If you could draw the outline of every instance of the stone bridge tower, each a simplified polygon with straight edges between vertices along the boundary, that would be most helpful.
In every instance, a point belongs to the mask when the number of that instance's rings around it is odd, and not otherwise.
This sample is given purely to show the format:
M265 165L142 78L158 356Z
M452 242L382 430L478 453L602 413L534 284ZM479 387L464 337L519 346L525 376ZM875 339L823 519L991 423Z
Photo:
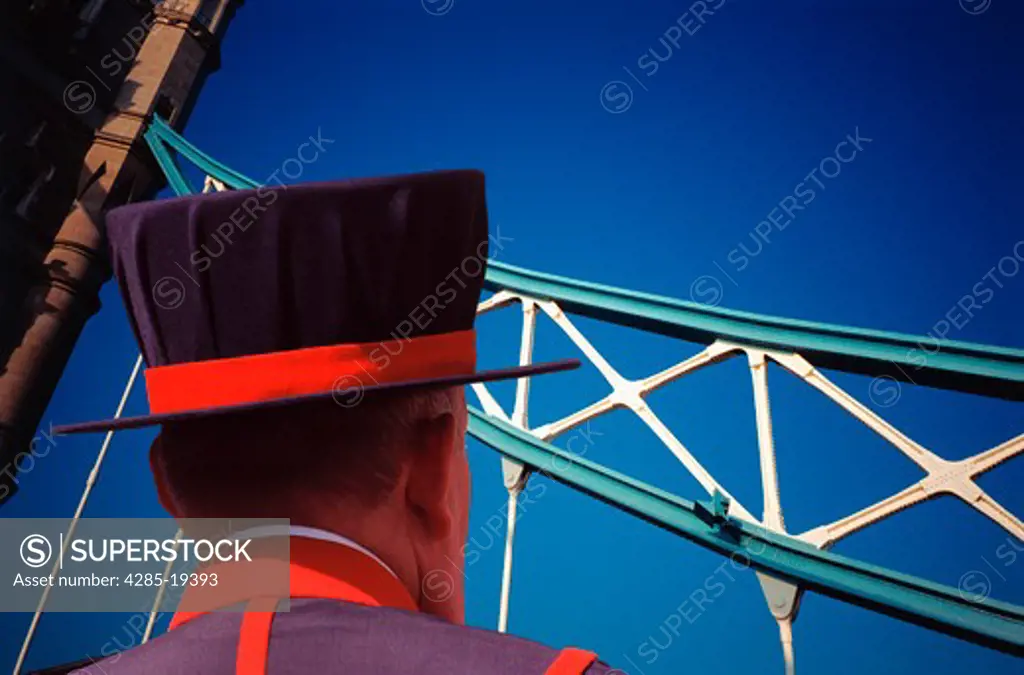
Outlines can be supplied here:
M17 0L0 8L0 85L6 93L0 112L0 503L16 492L19 472L55 387L86 321L99 310L98 289L111 276L101 224L103 210L129 202L152 198L165 182L143 140L146 119L155 112L181 129L207 75L219 68L219 44L240 0Z

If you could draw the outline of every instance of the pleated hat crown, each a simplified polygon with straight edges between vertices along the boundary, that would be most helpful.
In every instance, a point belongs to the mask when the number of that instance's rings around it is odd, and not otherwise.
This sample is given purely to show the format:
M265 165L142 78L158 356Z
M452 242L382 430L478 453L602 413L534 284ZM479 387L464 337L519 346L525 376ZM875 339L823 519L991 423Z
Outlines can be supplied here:
M106 220L115 274L145 362L152 367L347 343L362 343L393 339L396 332L411 337L470 329L473 325L487 258L488 228L484 175L477 171L465 170L215 193L131 205L111 210Z

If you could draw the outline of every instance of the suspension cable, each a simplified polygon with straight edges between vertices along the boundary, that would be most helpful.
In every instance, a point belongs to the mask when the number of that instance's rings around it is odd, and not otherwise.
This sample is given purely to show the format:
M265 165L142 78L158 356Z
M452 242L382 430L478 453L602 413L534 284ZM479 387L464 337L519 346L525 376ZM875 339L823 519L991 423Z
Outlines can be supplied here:
M100 469L114 436L114 430L110 430L106 434L92 469L88 475L84 489L63 541L62 551L49 575L50 583L45 586L23 642L13 670L13 675L19 675L29 650L51 590L54 578L59 575L60 561L72 539L76 527L84 511L88 499L97 481ZM116 419L121 417L143 364L143 358L140 353L136 361L121 398L114 417Z

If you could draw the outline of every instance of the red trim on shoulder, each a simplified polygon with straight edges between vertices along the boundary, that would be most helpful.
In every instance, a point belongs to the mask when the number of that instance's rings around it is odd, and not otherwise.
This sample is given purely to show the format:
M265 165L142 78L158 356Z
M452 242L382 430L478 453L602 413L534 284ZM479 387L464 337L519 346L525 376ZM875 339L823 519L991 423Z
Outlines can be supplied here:
M587 651L574 648L565 648L560 652L558 656L545 672L545 675L583 675L598 659L597 654Z
M236 675L266 675L271 631L274 615L274 611L248 611L243 615L236 655Z

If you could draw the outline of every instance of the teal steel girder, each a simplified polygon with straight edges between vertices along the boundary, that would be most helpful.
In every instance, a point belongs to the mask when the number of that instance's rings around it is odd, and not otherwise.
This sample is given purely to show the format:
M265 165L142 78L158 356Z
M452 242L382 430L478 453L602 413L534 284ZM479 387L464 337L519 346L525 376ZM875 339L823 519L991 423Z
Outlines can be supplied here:
M974 643L1019 656L1024 656L1024 607L989 599L977 601L962 596L959 590L817 549L811 545L724 514L728 505L718 496L708 504L687 501L544 442L522 430L470 407L469 434L510 459L586 494L720 554L800 587Z
M188 182L160 137L152 127L144 133L144 137L159 166L167 179L172 190L179 196L192 194L196 191Z
M165 146L169 146L209 175L223 182L232 189L254 189L260 187L259 183L217 161L197 148L186 140L158 116L154 115L144 136L158 163L168 179L170 185L177 195L195 194L195 190L189 184Z
M799 353L816 366L875 376L888 376L901 381L1013 400L1024 400L1024 350L999 347L761 315L715 307L528 270L489 260L484 287L494 291L507 290L536 298L556 301L564 311L703 344L720 339L739 344Z

